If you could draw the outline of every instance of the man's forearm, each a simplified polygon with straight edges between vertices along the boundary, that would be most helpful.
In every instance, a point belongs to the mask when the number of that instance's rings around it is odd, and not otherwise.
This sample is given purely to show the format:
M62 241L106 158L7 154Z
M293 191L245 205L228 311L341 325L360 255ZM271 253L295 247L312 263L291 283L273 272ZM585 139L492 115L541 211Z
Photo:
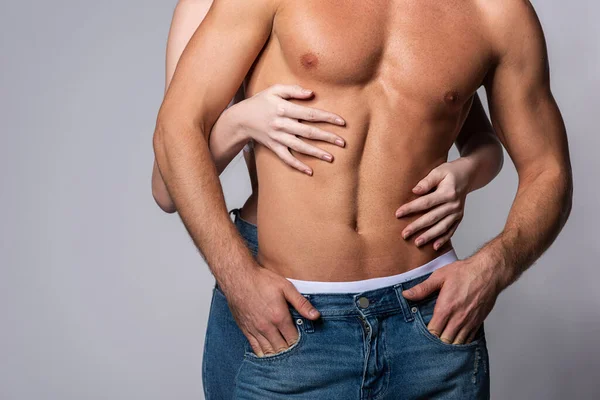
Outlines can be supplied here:
M217 169L217 173L219 176L248 141L249 137L245 135L236 115L230 107L223 111L213 126L209 139L209 149ZM159 170L155 159L152 176L152 190L154 199L164 212L173 213L177 210L172 200Z
M220 284L227 285L233 276L243 273L245 269L257 266L250 252L229 217L217 172L204 135L200 129L177 122L163 122L159 116L154 136L153 145L159 169L173 201L184 224L192 239L215 277Z
M485 244L469 258L480 261L497 269L501 291L517 280L522 273L533 264L554 241L563 227L571 211L572 199L572 177L570 168L558 171L547 170L533 177L520 179L519 186L504 229L500 234Z

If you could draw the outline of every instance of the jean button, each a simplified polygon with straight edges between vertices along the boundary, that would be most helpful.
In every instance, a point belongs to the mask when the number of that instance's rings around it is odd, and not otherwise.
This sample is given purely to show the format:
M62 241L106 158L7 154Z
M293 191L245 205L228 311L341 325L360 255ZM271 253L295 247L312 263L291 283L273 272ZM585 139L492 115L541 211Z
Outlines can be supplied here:
M367 308L368 307L370 302L369 302L368 298L364 297L360 297L358 300L358 303L359 307L363 308Z

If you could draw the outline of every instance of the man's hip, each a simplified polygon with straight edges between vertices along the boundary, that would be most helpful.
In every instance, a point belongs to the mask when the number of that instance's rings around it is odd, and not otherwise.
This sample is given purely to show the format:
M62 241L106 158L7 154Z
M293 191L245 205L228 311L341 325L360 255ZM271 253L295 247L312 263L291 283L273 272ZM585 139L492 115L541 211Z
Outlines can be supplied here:
M214 288L205 345L203 375L207 400L220 399L285 399L289 398L374 399L489 399L489 360L483 324L472 343L457 345L445 343L427 330L427 324L431 318L437 297L432 296L419 302L412 302L402 296L402 291L424 281L430 273L405 282L357 293L326 293L304 294L321 313L321 317L314 321L302 317L293 307L289 308L299 333L298 341L281 352L260 357L255 355L249 343L233 319L225 297L217 284Z

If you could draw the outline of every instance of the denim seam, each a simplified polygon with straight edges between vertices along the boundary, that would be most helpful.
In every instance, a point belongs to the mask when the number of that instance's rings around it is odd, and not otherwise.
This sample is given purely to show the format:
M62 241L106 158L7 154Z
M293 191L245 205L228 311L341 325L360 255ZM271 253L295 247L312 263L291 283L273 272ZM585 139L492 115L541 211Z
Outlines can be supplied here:
M207 382L207 367L206 356L207 350L209 343L208 339L210 335L206 334L205 337L203 356L202 378L203 382L203 389L206 400L210 399ZM214 312L213 307L214 309L214 299L217 291L214 285L213 288L211 300L211 304L209 310L209 315Z
M391 372L391 365L390 358L387 351L387 345L385 339L385 327L387 320L387 318L381 320L380 326L381 338L383 345L383 350L385 363L387 366L387 370L385 378L386 385L384 389L378 394L372 400L377 400L382 398L387 392L389 388L389 379Z
M407 301L402 294L403 289L404 287L402 283L399 283L393 286L400 305L402 312L404 316L405 322L410 322L414 320L414 317L408 308L409 308L409 305Z
M484 372L487 376L488 373L488 369L487 364L489 360L487 359L488 355L484 347L483 351L484 350L483 362ZM484 342L482 346L484 346L486 345L485 340L486 340L484 335L483 339L483 343ZM485 333L485 330L484 331Z
M360 395L361 400L366 400L369 398L363 398L363 393L364 389L365 378L368 372L368 361L370 354L370 335L372 334L372 330L366 333L363 326L362 332L363 352L363 358L364 362L362 374L361 378ZM357 315L358 320L363 320L365 321L360 323L368 322L361 315Z
M243 366L246 361L246 359L247 358L243 357L242 361L234 377L233 386L234 384L234 389L233 391L235 395L238 379L239 376ZM206 400L208 400L207 398Z
M472 381L473 384L477 384L477 373L479 369L479 365L481 357L480 352L480 348L478 347L476 347L475 355L473 372Z

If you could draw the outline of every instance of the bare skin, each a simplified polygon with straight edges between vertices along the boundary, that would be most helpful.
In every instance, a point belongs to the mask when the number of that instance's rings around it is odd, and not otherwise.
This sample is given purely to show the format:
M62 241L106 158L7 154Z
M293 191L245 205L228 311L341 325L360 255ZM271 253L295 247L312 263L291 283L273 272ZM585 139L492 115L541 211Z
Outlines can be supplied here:
M298 111L290 109L289 98L304 100L313 98L313 93L307 93L295 85L274 85L244 101L244 89L240 88L230 106L219 117L212 129L209 145L219 175L240 150L241 145L250 140L263 144L277 154L283 162L310 175L313 171L289 152L288 148L330 162L334 160L330 153L299 138L310 138L312 143L321 140L344 147L346 142L339 136L302 122L310 118L311 113L320 121L343 125L344 121L340 116L300 105ZM412 222L402 233L403 237L424 228L429 228L413 240L417 247L431 242L434 249L438 249L452 237L462 219L467 194L488 184L499 172L503 163L503 154L501 146L476 95L475 106L471 108L469 118L458 135L455 143L461 155L459 159L442 164L430 171L413 191L419 198L398 208L397 216L428 210L427 214ZM190 38L208 11L212 0L180 0L175 9L167 43L165 92L169 85L180 56ZM252 192L241 209L241 218L256 225L258 186L254 152L243 152L252 186ZM165 212L174 213L176 209L163 181L155 160L152 175L152 192L157 203ZM287 107L288 114L281 116L276 112L282 107ZM293 119L292 111L299 113L302 119Z
M441 290L429 328L448 342L467 343L491 310L500 292L514 281L550 246L564 225L571 209L572 181L565 126L550 90L546 50L542 31L531 4L522 0L482 1L366 3L342 4L315 1L261 0L250 5L238 0L216 0L183 54L159 114L153 143L158 165L181 218L226 295L235 319L256 352L283 348L295 338L286 300L308 318L319 318L310 314L312 306L283 276L299 279L344 281L364 279L406 272L440 255L430 247L418 248L403 240L399 234L418 214L408 218L395 218L396 207L414 198L413 187L425 174L446 161L449 150L467 116L476 90L484 84L495 129L519 173L519 187L503 231L471 256L436 270L431 277L404 295L413 299ZM274 154L258 144L255 149L260 196L257 212L260 245L257 263L253 260L227 214L215 167L207 147L211 128L252 66L247 95L251 95L277 82L299 82L317 94L308 104L345 116L346 126L328 128L346 139L345 149L320 144L334 155L334 163L325 166L301 154L292 154L315 170L311 178L281 163ZM453 247L449 240L439 252Z

